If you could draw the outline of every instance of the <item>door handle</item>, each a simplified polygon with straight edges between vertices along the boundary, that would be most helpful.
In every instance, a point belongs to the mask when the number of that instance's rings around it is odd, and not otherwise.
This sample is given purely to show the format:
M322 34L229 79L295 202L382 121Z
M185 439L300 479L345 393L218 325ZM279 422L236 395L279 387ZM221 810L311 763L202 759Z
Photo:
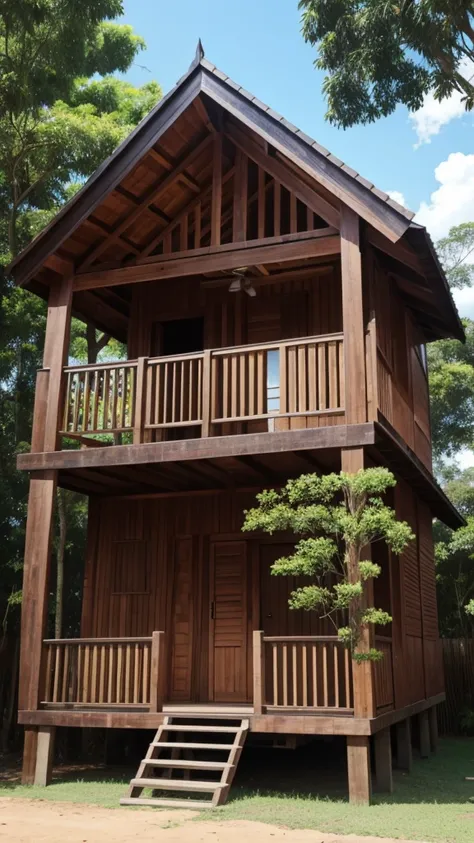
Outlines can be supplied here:
M210 605L210 615L211 619L215 619L215 604L213 600Z

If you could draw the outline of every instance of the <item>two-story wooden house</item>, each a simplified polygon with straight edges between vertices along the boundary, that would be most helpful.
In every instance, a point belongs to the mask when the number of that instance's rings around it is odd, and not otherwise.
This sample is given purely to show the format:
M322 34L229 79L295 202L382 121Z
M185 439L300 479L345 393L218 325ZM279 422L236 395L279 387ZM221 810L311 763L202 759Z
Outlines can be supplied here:
M209 795L201 805L224 801L247 734L346 736L350 797L369 800L371 741L378 787L391 790L391 726L399 766L411 767L410 719L416 717L422 756L436 742L436 705L445 697L437 621L432 529L434 515L455 528L461 520L433 478L425 343L445 337L463 338L463 331L430 238L411 214L208 62L199 50L190 70L11 266L16 282L49 301L43 368L38 374L31 452L18 457L18 468L31 472L23 592L19 721L25 726L24 781L48 782L54 731L57 726L158 729L128 798L134 801L144 788ZM305 472L350 471L382 463L399 478L392 500L398 514L411 524L418 538L399 559L381 549L373 552L384 570L374 586L376 604L392 612L393 623L375 638L384 660L357 666L318 616L288 610L289 579L270 576L270 564L288 548L292 538L242 534L243 509L253 503L256 491ZM89 496L88 546L84 584L81 639L45 641L52 514L58 485ZM77 315L127 345L126 361L68 366L70 315Z

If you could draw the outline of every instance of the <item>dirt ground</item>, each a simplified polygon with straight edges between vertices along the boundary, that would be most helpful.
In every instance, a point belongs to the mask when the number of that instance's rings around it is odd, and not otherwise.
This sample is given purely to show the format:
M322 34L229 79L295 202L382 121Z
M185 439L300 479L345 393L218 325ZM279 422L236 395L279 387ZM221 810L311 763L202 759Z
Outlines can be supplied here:
M196 812L168 810L134 810L108 809L64 803L41 802L37 800L22 800L15 798L0 798L0 841L11 843L93 843L138 843L165 843L262 843L343 843L411 843L400 839L363 837L356 835L338 835L313 831L292 830L255 822L239 821L215 822L191 822Z

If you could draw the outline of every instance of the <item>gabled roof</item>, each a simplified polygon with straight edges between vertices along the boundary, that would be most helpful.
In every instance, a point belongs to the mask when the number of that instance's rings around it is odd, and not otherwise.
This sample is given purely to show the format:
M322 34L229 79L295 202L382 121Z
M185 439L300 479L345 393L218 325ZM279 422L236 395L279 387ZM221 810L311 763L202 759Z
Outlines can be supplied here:
M50 223L22 252L9 267L17 282L35 288L34 277L45 261L86 218L137 164L140 159L159 139L200 94L209 99L237 118L340 200L349 205L368 223L373 226L393 243L412 233L422 257L429 265L434 283L446 300L446 317L452 335L463 340L464 334L444 274L425 229L412 222L414 214L401 206L299 129L237 84L205 58L200 41L195 58L188 71L89 179L78 193L67 203Z

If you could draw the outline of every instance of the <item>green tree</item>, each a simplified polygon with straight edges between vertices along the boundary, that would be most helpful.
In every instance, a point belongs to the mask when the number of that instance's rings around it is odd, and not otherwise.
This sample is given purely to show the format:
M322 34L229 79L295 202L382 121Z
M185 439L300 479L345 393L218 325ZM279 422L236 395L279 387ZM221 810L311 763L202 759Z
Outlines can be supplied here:
M41 367L46 308L40 299L15 287L4 271L5 265L51 218L162 96L159 84L152 82L138 89L109 75L117 71L126 72L145 43L131 28L116 22L124 10L120 0L0 0L0 540L2 551L0 566L0 609L4 634L15 640L21 597L21 578L28 479L14 467L17 453L29 449L36 370ZM65 492L63 512L67 529L54 540L57 552L65 561L65 595L67 610L63 629L71 634L78 612L86 510L83 498ZM120 353L119 343L109 353L107 337L74 319L71 350L75 358L84 361L97 354ZM9 711L4 735L10 731L13 709L10 698L4 709ZM2 715L2 692L0 687L0 720Z
M372 543L382 540L394 553L401 553L414 536L408 524L397 520L395 512L383 502L381 495L397 484L394 477L386 468L371 468L352 474L304 475L295 480L290 480L281 491L267 490L257 495L258 507L245 512L244 531L262 530L270 534L279 531L291 531L302 538L296 543L294 554L277 560L272 566L273 575L300 576L311 578L311 583L293 590L289 602L290 608L317 611L321 617L329 617L336 627L340 640L350 649L355 660L377 660L382 654L374 648L368 650L359 646L363 633L370 625L390 623L392 619L388 613L367 604L365 583L381 574L380 565L363 558ZM341 612L347 620L344 626L337 626Z
M378 0L300 0L299 7L302 11L302 28L304 39L317 48L316 68L327 72L322 89L328 101L327 120L344 128L359 123L368 123L393 112L400 102L411 110L418 110L428 92L432 91L437 100L442 100L456 91L463 95L466 109L471 109L474 102L474 89L469 68L474 56L473 3L466 0L401 0L397 3Z
M442 263L445 268L451 289L462 289L466 287L471 287L474 282L474 264L471 258L474 253L474 222L467 222L451 228L447 236L437 241L436 248Z

